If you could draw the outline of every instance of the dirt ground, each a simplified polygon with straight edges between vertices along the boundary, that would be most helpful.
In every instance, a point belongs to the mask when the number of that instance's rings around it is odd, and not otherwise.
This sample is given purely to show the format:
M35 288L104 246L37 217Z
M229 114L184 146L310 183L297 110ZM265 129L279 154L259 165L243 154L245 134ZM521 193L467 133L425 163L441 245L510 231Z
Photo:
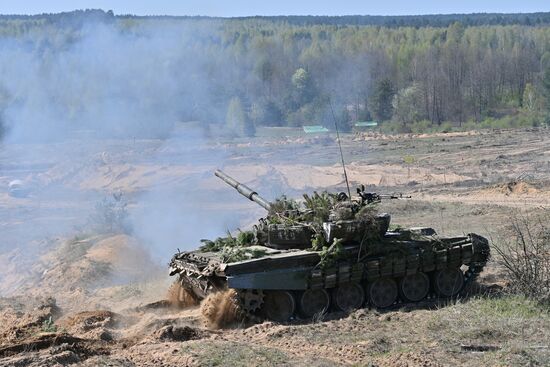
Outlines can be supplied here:
M70 141L64 143L1 147L0 152L0 187L6 188L11 180L22 179L30 189L29 197L15 198L0 190L0 366L47 366L68 365L99 366L232 366L241 365L358 366L550 365L550 316L547 309L523 298L507 295L503 271L493 259L468 296L447 304L428 304L386 311L363 309L348 314L334 314L312 321L297 321L283 325L269 322L253 325L234 325L221 329L206 325L199 306L176 310L165 299L171 283L166 264L176 249L193 249L201 238L223 235L227 229L246 228L263 215L263 209L242 198L211 174L218 167L255 189L270 200L282 194L298 198L301 193L325 189L341 191L346 190L334 136L308 137L270 133L247 141L209 141L190 143L184 140ZM347 134L342 140L351 186L363 184L374 191L386 193L401 192L413 198L381 202L379 209L392 214L392 222L404 226L429 226L445 236L474 232L498 241L513 215L534 216L550 208L550 131L539 129L423 135L386 136L374 133ZM89 220L101 198L115 192L124 192L133 226L130 235L91 231Z

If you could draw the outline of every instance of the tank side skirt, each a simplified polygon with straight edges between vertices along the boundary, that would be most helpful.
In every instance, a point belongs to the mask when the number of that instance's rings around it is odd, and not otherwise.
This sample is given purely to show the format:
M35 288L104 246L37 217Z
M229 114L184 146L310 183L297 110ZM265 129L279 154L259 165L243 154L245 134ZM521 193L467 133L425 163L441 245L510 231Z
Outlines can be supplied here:
M324 270L316 269L312 270L308 280L308 288L316 289L323 288L333 288L346 283L370 282L383 277L399 278L419 272L429 273L433 271L449 268L457 268L463 265L468 267L464 273L467 282L473 281L473 274L479 274L488 259L488 246L484 238L476 235L468 235L468 237L451 238L444 241L454 246L442 250L432 251L421 250L417 253L413 253L402 257L391 258L379 257L365 259L364 262L352 264L344 264ZM474 262L475 258L474 254L478 255L478 261Z

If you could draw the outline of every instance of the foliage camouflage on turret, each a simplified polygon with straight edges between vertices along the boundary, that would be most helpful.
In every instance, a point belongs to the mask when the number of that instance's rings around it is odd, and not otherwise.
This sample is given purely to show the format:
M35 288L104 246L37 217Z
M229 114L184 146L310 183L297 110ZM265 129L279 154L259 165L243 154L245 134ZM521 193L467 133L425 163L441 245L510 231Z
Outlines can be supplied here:
M362 207L356 203L346 200L339 200L338 195L324 191L319 193L315 191L312 195L304 194L301 202L283 195L271 203L271 208L266 219L268 224L282 224L288 226L300 224L309 227L313 232L310 251L320 251L321 261L319 265L322 269L331 265L337 260L341 258L344 253L341 239L334 239L332 244L327 242L323 232L323 223L333 218L344 220L355 219L365 224L361 240L366 245L373 240L379 239L379 224L376 220L377 211L376 204L369 204ZM202 240L203 245L199 249L203 252L221 252L224 261L231 262L262 257L267 253L258 249L250 248L250 246L260 244L252 231L239 231L236 237L230 233L225 237L220 237L213 241L209 240Z

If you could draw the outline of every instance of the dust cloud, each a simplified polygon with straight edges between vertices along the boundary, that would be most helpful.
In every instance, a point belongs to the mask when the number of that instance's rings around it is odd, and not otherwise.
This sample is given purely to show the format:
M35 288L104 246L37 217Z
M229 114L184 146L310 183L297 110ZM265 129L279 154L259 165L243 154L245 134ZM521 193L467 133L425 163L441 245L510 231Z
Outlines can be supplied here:
M216 97L214 83L223 83L223 51L214 59L207 54L207 48L198 46L211 32L206 28L166 22L132 24L122 21L103 20L44 27L44 32L26 32L18 38L0 38L0 118L4 131L0 145L0 224L3 234L0 240L0 264L5 265L0 273L0 296L16 292L22 284L38 284L53 267L63 274L61 260L45 256L67 239L82 247L81 257L94 248L77 239L91 235L89 221L101 200L121 193L128 212L127 233L138 239L151 258L151 269L140 270L157 274L158 265L164 267L175 250L195 248L202 237L224 235L227 229L238 225L242 217L213 207L219 199L203 187L216 167L223 164L227 152L208 138L208 123L215 122L213 130L221 129L227 102ZM25 197L15 198L8 195L8 184L14 180L21 180L29 192ZM120 284L120 277L113 282Z

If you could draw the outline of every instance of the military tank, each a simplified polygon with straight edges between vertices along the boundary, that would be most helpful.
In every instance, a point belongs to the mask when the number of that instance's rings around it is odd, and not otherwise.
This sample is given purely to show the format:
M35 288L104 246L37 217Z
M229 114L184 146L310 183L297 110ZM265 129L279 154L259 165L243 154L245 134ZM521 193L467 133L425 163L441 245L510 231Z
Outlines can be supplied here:
M451 298L455 296L482 271L489 258L490 252L487 239L474 233L458 237L440 237L433 228L423 227L390 229L390 214L376 212L376 203L383 199L383 195L365 191L364 185L357 189L357 195L353 197L345 193L332 194L327 192L304 195L304 200L300 202L283 197L271 203L260 196L257 192L218 170L214 174L235 189L242 195L265 209L268 213L252 229L212 241L204 240L200 249L175 253L170 263L170 273L195 300L200 301L212 293L228 289L236 290L238 306L247 316L285 322L296 317L307 318L333 310L348 311L367 306L383 309L402 303L414 303L429 299Z

